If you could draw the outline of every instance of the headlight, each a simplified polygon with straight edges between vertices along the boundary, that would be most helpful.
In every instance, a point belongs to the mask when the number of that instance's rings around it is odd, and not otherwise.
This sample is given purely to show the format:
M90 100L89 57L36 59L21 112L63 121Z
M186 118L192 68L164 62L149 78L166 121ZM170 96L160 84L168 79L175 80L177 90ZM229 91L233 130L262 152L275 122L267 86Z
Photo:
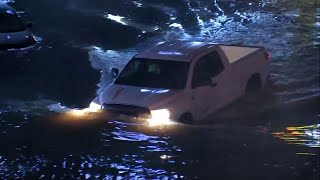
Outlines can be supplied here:
M173 123L170 119L170 111L167 109L161 109L159 110L151 110L151 117L152 118L148 119L148 122L150 126L163 125L168 125Z
M89 106L88 110L93 111L93 112L97 111L101 109L101 105L93 101L92 101Z

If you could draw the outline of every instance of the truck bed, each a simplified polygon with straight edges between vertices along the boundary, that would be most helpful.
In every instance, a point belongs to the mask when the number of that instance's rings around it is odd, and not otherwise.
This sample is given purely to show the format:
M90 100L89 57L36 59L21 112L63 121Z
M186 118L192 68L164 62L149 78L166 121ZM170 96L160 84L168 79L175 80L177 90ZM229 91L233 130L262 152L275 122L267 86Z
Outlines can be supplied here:
M220 48L225 54L230 63L231 64L241 59L242 58L259 51L260 50L264 49L263 47L255 46L242 46L224 45L219 45Z

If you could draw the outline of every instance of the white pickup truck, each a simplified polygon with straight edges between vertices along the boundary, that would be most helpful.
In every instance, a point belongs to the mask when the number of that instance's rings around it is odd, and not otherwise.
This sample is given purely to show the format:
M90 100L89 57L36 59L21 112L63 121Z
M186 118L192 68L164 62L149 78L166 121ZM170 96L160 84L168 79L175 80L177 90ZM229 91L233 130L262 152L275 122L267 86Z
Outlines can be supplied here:
M270 58L269 54L264 47L254 46L242 46L206 43L200 42L175 41L171 42L160 43L155 46L140 53L133 57L118 76L119 70L114 68L110 69L115 79L100 95L92 101L89 108L100 108L127 115L152 119L156 121L165 121L169 120L178 121L184 123L195 123L203 119L229 104L247 93L259 91L266 84L266 80L269 70Z

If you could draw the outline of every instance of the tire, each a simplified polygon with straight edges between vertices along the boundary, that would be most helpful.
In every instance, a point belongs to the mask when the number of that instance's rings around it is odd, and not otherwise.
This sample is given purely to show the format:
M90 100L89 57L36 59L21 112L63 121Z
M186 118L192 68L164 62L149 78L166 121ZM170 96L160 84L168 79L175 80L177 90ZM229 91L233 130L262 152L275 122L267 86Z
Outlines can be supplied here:
M190 113L186 113L184 114L179 118L179 122L185 124L193 124L194 122L192 115Z
M254 94L258 93L261 89L262 87L262 83L261 78L259 74L255 74L251 76L248 81L246 87L246 93L249 94Z

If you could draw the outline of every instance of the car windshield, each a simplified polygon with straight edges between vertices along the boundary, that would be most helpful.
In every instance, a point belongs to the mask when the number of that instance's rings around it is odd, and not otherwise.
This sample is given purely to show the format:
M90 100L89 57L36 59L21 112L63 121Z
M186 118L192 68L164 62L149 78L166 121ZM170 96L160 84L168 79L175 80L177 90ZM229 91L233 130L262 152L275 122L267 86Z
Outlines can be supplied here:
M23 23L21 19L14 11L10 10L5 10L7 11L0 11L0 32L4 33L11 32L16 32L25 30L26 28L25 24Z
M115 84L129 85L134 86L154 88L175 89L181 89L185 88L189 66L189 63L185 62L174 61L166 60L146 59L142 58L134 58L127 64L116 80Z

